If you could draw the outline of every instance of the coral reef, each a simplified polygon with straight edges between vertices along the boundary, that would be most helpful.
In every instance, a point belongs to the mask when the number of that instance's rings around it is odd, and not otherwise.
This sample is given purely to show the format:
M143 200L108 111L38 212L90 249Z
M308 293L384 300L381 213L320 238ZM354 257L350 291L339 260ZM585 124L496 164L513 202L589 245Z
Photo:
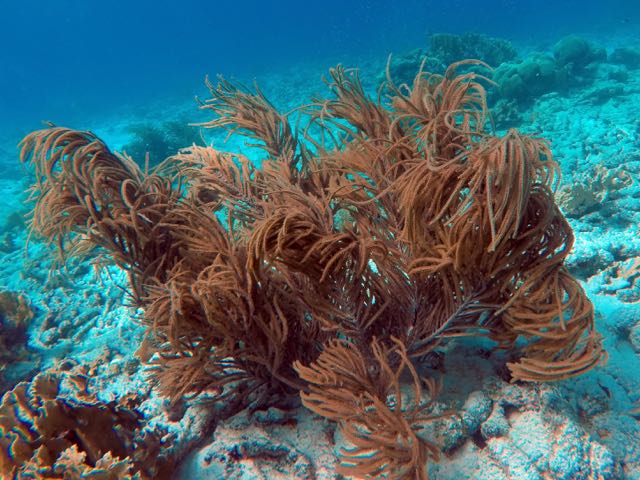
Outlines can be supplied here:
M605 49L579 36L573 35L562 38L549 51L530 51L523 59L519 57L513 45L506 40L473 34L456 35L446 34L435 34L430 37L430 48L417 48L405 54L393 57L387 69L390 76L402 83L411 84L413 74L422 64L427 71L441 72L450 64L465 58L477 58L495 69L492 78L496 85L489 88L489 103L493 108L502 109L501 103L512 104L524 111L543 95L554 93L565 93L579 89L588 88L583 94L584 100L598 105L624 94L629 71L639 67L639 51L633 47L616 48L609 57ZM515 124L497 115L497 125L501 128L509 128ZM378 80L384 80L387 75L379 75ZM604 83L603 78L609 79Z
M441 65L449 65L466 58L473 58L481 61L495 68L506 62L514 61L518 55L516 50L510 42L504 39L492 37L483 34L473 33L466 33L461 35L451 34L434 34L429 36L429 41L428 56L437 58L441 63Z
M634 440L640 431L638 421L628 415L629 404L623 403L624 395L617 385L625 376L611 363L573 381L541 384L507 382L494 375L501 358L497 352L488 352L477 338L449 344L454 349L445 353L443 370L447 372L440 392L434 401L434 413L445 415L416 433L440 445L443 451L438 462L429 465L429 478L435 480L466 479L503 480L519 479L540 480L547 478L599 478L603 479L636 478L638 458ZM331 423L300 408L272 408L251 413L245 411L219 424L214 435L192 453L175 476L178 480L228 478L242 480L257 478L307 478L311 480L336 480L345 478L333 472L339 468L334 453L353 447ZM638 309L627 308L612 312L612 324L625 323L633 342L638 342ZM630 395L637 388L630 368L626 376ZM632 367L639 363L626 361L625 366ZM456 415L445 414L455 410ZM624 443L629 453L625 455Z
M404 55L392 58L389 68L392 77L402 82L410 84L413 72L424 62L427 71L442 72L447 65L465 58L476 58L495 68L493 79L498 86L490 89L490 101L492 105L500 101L514 102L522 108L526 108L535 100L542 95L554 92L561 92L571 88L587 86L592 83L598 71L608 59L606 51L581 37L573 35L562 38L547 52L533 51L523 58L519 58L516 50L511 43L503 39L493 38L483 35L467 33L463 35L439 34L432 35L429 40L431 46L427 49L416 49ZM624 67L609 68L611 84L599 93L592 93L593 99L606 98L608 92L613 92L620 88L619 82L623 81L627 71ZM612 56L611 63L635 69L635 49L617 49Z
M602 287L602 291L614 295L623 302L631 303L640 301L640 257L632 257L622 261L617 261L610 264L607 268L603 269L602 276L603 283Z
M575 179L573 183L562 187L558 191L556 197L558 203L567 216L574 217L579 217L606 207L608 202L613 202L620 197L620 190L633 185L633 179L630 173L622 166L615 169L609 169L599 163L591 171Z
M622 65L629 69L636 69L640 67L640 48L634 47L619 47L612 52L609 57L609 61L612 63Z
M550 381L576 376L596 366L605 356L594 326L593 306L563 264L574 241L571 229L552 198L558 169L546 143L511 130L502 139L485 131L487 109L482 75L457 72L459 67L481 67L476 61L453 65L442 75L420 73L408 91L387 83L388 101L375 103L366 96L355 72L338 67L331 70L332 100L317 99L309 109L307 122L294 129L288 116L278 113L261 92L251 93L221 79L217 85L207 82L213 98L201 105L216 116L205 128L227 128L250 137L267 155L259 170L245 156L193 145L148 173L127 156L114 153L92 133L53 127L30 134L23 142L21 159L36 165L32 229L58 246L62 258L96 256L128 271L131 301L144 310L144 321L149 326L158 390L176 400L203 392L243 405L266 406L276 397L301 393L303 403L315 412L337 422L353 449L343 450L340 469L369 479L380 474L426 478L426 460L438 458L438 446L415 432L435 420L429 406L436 382L421 378L413 362L433 355L454 336L486 337L513 354L506 366L513 381ZM399 388L402 375L412 378L413 396ZM379 424L390 426L390 432L378 432Z
M24 295L8 291L2 291L0 294L0 319L11 322L14 328L17 327L23 326L34 317L34 312L28 301Z
M541 95L562 88L566 81L566 72L558 69L555 61L550 55L534 52L521 61L504 63L495 70L493 78L498 85L498 90L502 98L514 100L520 105L524 105Z
M576 35L570 35L559 40L553 47L553 53L557 63L558 67L567 69L568 72L573 75L582 73L592 64L606 61L607 55L605 49L594 45L585 39Z
M169 120L160 124L146 123L134 124L129 126L129 132L134 138L122 147L123 151L143 163L148 154L149 165L156 165L166 158L177 153L179 149L192 144L202 145L203 141L197 129L191 126L184 120Z
M110 402L105 404L86 392L87 376L79 373L49 372L39 374L29 383L24 382L5 394L0 405L0 472L4 478L60 478L71 479L92 478L110 480L130 478L145 479L170 478L171 462L161 454L161 440L158 432L142 429L141 414L135 410L135 401L118 403Z
M11 386L13 379L11 375L8 379L6 370L7 366L17 363L27 358L28 354L27 344L27 324L34 316L34 311L24 295L8 291L0 291L0 388L5 389L7 385Z
M4 226L0 230L0 253L7 253L19 250L16 240L16 238L20 232L24 230L25 226L25 222L23 217L25 212L18 212L14 211L9 214L5 220Z
M554 46L552 52L532 52L522 60L505 62L497 67L493 78L499 86L498 91L501 98L514 100L522 106L526 106L540 96L551 92L564 91L572 87L590 85L600 65L608 59L605 49L596 46L581 37L573 35L561 39ZM615 87L616 83L612 82L610 89ZM607 96L606 91L599 96ZM593 94L594 98L598 98L598 94Z
M251 414L244 412L223 421L217 426L214 441L198 449L184 462L176 475L177 479L197 478L202 480L223 478L228 479L290 479L295 478L321 480L332 480L336 478L336 460L332 450L335 428L328 422L318 417L313 418L298 409L288 410L272 407L266 410L260 410Z
M475 33L466 33L461 35L440 33L429 35L428 48L417 48L405 54L392 57L388 69L392 78L399 83L411 83L420 65L424 62L423 68L430 72L443 73L449 65L467 58L477 59L495 68L503 63L515 61L518 55L516 50L512 44L506 40ZM386 72L378 76L378 81L382 83L387 77Z
M499 86L499 94L503 98L516 100L520 105L526 106L538 97L544 94L556 91L563 91L570 87L587 85L592 82L597 66L608 59L605 49L596 46L581 37L573 35L564 38L557 42L551 53L533 52L521 61L513 61L505 62L498 66L494 75L494 79Z

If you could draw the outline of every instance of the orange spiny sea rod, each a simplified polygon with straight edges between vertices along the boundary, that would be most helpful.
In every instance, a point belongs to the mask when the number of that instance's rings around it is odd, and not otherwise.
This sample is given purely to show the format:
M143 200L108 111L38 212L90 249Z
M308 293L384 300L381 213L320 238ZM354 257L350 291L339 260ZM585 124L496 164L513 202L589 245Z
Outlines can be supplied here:
M161 392L176 399L206 390L217 391L220 399L236 396L262 404L275 394L301 394L304 405L338 423L355 449L343 453L341 470L360 477L426 478L426 461L438 458L438 448L414 433L423 423L434 419L422 401L422 382L413 363L451 337L483 335L512 350L517 360L508 364L513 380L536 381L561 380L587 371L606 357L595 329L593 306L563 264L574 242L571 229L554 202L553 191L559 170L546 143L512 130L500 139L487 131L484 77L472 72L485 66L470 61L452 65L444 75L419 73L410 87L387 82L385 101L372 101L365 93L355 71L337 67L330 72L331 99L314 101L293 125L290 116L279 113L260 92L252 93L223 80L207 84L213 97L201 106L216 117L202 127L223 129L252 138L265 154L259 169L244 156L196 146L185 149L150 172L142 171L132 159L114 152L92 133L54 127L29 134L22 143L22 160L35 164L33 230L59 246L61 255L106 255L129 273L133 300L143 309L158 354L155 374ZM414 395L405 399L399 384L403 371L414 379ZM525 346L516 351L516 339L526 339ZM428 393L433 395L436 385L428 380Z

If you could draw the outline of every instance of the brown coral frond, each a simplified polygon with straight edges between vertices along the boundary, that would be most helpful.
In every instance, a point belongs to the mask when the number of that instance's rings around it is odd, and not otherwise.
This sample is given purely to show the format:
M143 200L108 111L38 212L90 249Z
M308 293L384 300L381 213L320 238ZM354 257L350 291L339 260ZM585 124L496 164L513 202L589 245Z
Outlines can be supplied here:
M136 272L132 292L137 301L141 301L144 279L163 275L178 255L171 247L171 237L159 226L173 206L177 204L182 194L167 180L153 174L145 175L130 158L112 153L107 146L91 133L75 131L63 128L52 128L31 133L22 141L21 160L35 164L36 182L31 194L37 201L32 214L31 229L58 245L61 255L67 254L84 256L100 250L108 252L116 263L127 270Z
M264 187L259 180L261 173L255 169L246 157L239 155L232 155L221 152L209 147L192 146L184 149L169 159L171 167L177 170L179 176L185 179L189 186L189 194L193 201L218 211L223 207L229 210L230 222L237 219L243 225L250 225L261 212L260 202L264 193Z
M411 88L403 89L395 85L388 74L388 88L391 92L391 100L395 115L395 122L399 122L407 129L414 132L417 149L431 153L434 158L432 164L434 168L445 167L456 154L464 150L479 137L483 137L487 115L486 92L481 82L492 83L486 77L474 72L458 73L462 66L469 65L489 69L487 65L480 61L469 60L452 64L443 75L418 73Z
M517 362L508 364L514 379L531 381L560 380L583 373L606 360L606 355L602 347L600 336L595 332L593 322L593 306L586 298L581 286L562 268L539 280L536 286L531 288L501 315L501 320L508 328L509 334L520 334L532 340L524 350L524 356Z
M280 114L256 86L256 93L252 93L220 77L216 86L207 77L206 84L212 97L201 104L201 109L213 111L217 119L199 125L206 128L212 128L229 127L229 134L239 131L262 143L255 145L264 149L271 158L281 160L293 168L297 162L298 141L290 125L287 115Z
M404 344L393 338L394 347L385 347L378 341L374 339L366 356L352 344L337 340L329 342L316 361L307 367L296 362L295 367L301 377L309 383L308 391L301 393L302 403L316 413L338 422L345 439L353 446L342 451L339 470L344 474L365 478L377 478L381 475L387 475L391 478L427 478L427 462L431 459L438 461L439 453L437 446L419 437L417 431L426 423L439 417L428 414L429 406L422 403L421 380L408 357ZM413 395L408 397L400 388L400 376L407 371L412 379ZM432 398L436 391L429 391Z
M358 76L357 70L347 69L339 65L328 72L332 80L326 82L336 98L331 100L316 100L316 106L320 107L320 111L315 114L318 119L331 120L334 125L352 138L360 138L377 141L385 140L389 137L392 119L387 110L381 105L370 100L366 94Z

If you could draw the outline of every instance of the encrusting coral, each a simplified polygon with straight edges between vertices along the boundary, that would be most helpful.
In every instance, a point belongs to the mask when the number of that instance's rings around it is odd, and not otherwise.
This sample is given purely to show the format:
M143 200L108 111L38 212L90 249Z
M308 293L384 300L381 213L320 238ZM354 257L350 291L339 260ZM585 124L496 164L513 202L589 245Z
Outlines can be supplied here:
M561 188L556 194L556 201L568 217L579 217L602 208L605 203L620 197L620 191L633 184L633 177L624 166L616 168L609 168L600 164L574 180L574 182Z
M79 373L57 372L50 371L38 374L30 383L22 382L4 395L0 404L0 472L2 478L23 479L73 479L91 478L102 480L169 478L172 462L160 453L160 436L154 431L143 431L142 414L126 402L101 402L86 390L87 377Z
M485 335L501 348L513 350L515 360L507 365L514 381L560 380L585 372L606 357L594 327L594 311L582 288L563 265L574 241L571 229L552 198L559 170L546 143L512 130L500 139L486 130L485 78L476 73L459 73L456 63L442 75L419 73L411 86L386 83L387 99L374 101L366 95L355 71L335 67L328 82L334 98L316 100L294 118L277 112L260 91L253 93L223 80L218 84L207 83L213 97L200 106L216 116L205 128L226 128L251 138L267 155L259 169L247 157L198 146L187 148L150 172L142 171L132 159L113 152L92 133L54 127L35 132L23 140L21 159L35 165L33 230L58 245L62 255L96 255L101 263L110 259L129 273L131 297L143 309L156 346L155 375L162 392L176 399L206 390L217 391L219 400L233 396L262 405L275 395L301 392L304 405L338 423L355 450L343 452L342 467L347 474L364 477L427 478L426 460L438 458L438 449L416 432L433 418L422 397L423 383L433 395L435 381L421 378L413 363L452 337ZM414 395L406 396L399 387L402 374L413 378Z

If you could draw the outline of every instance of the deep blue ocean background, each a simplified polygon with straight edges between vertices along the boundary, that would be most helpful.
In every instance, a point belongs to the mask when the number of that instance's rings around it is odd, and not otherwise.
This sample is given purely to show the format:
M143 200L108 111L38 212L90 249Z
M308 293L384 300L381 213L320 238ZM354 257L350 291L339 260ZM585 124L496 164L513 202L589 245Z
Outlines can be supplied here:
M471 31L504 38L520 44L543 46L569 33L605 37L633 32L640 22L640 9L637 0L561 0L550 2L531 0L459 0L349 1L327 0L320 2L279 1L150 1L27 0L0 3L0 137L17 139L46 120L81 128L87 119L106 114L127 105L138 105L152 100L189 98L201 92L204 75L222 74L245 79L259 78L279 69L317 62L355 64L361 56L385 56L426 44L428 33L459 33Z

